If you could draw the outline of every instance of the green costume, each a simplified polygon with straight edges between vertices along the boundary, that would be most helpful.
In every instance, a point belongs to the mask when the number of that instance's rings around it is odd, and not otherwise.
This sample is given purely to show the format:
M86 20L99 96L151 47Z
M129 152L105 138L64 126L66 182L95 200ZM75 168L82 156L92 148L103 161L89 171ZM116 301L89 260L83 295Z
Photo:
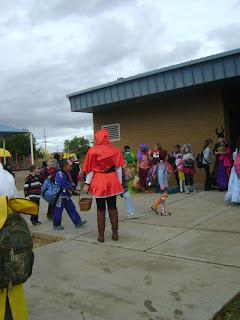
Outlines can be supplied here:
M128 150L124 152L124 158L127 164L127 168L128 174L127 173L128 189L129 193L134 194L132 193L136 193L136 191L134 187L133 186L133 181L136 174L136 170L137 158L135 154L129 150Z

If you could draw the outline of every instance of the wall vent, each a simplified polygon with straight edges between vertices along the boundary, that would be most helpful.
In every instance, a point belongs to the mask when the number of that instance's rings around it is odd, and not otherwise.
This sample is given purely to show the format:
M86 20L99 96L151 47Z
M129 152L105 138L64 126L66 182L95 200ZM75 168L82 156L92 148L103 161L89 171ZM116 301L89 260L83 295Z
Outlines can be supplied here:
M120 141L120 124L111 124L107 125L104 125L100 128L104 129L104 128L108 131L110 140L112 142Z

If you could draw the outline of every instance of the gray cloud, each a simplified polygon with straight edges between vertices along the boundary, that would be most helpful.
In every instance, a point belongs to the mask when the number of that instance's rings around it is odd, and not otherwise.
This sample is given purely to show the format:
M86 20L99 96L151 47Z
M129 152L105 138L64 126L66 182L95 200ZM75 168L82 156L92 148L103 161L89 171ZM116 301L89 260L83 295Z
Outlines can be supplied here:
M40 0L35 2L29 12L29 16L32 22L35 23L42 20L63 19L70 16L80 17L89 17L94 16L123 5L129 4L135 0L132 0L97 0L85 1L73 0L69 1L63 0L52 0L49 2L44 0Z
M240 47L240 23L234 23L236 24L231 24L213 30L208 33L208 39L217 43L220 45L223 50L229 50L233 49L238 48ZM239 7L240 9L240 5L239 3Z
M204 21L196 30L195 17L200 22L199 17L189 16L188 24L194 26L194 31L187 27L184 20L178 25L169 13L176 7L168 3L163 7L160 1L152 0L90 0L86 1L72 0L54 0L50 1L18 0L13 6L8 0L2 0L0 16L1 54L0 70L1 74L0 81L1 122L20 127L24 127L32 130L41 143L45 126L51 150L62 148L64 139L77 135L92 136L92 118L91 114L71 113L69 103L65 96L68 93L113 80L153 69L191 59L217 51L235 47L240 46L238 36L240 29L238 22L232 21L230 26L226 21L222 23L219 15L219 24L215 23L212 30L212 21ZM183 4L191 9L192 1L186 0ZM232 6L235 0L230 0ZM206 0L204 6L208 6Z
M48 135L54 140L57 137L64 137L76 135L91 135L92 129L92 116L89 114L71 113L69 103L65 96L69 89L69 85L73 80L70 75L74 76L71 71L72 66L63 64L57 64L49 67L37 64L27 70L23 70L17 74L12 74L5 77L4 82L0 88L0 101L3 108L1 108L1 121L20 127L26 127L31 129L35 132L37 132L36 136L40 139L43 134L43 127L47 128Z
M169 50L164 48L157 50L153 53L148 53L150 52L145 53L142 58L145 66L148 69L152 69L160 67L178 63L193 59L197 57L202 45L201 41L193 40L192 41L188 41L178 42L175 44L173 48L169 49Z

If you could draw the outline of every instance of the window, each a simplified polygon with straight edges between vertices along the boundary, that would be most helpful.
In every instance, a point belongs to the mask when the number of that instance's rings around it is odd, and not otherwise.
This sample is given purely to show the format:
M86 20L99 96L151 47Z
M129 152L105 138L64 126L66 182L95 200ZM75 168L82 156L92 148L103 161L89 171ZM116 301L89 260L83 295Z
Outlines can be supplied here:
M120 124L112 124L108 125L104 125L103 124L102 129L104 128L108 131L109 135L110 141L114 142L115 141L120 141Z

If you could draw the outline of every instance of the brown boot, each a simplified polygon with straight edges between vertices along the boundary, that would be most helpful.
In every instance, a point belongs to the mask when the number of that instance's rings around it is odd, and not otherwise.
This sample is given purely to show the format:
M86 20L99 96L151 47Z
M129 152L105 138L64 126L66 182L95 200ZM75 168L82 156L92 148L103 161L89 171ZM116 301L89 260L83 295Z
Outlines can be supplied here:
M97 210L97 215L98 231L98 239L96 239L100 242L104 242L105 223L105 211L103 210Z
M109 209L108 212L109 210L109 215L112 226L112 238L114 241L118 241L118 212L117 208L115 209Z

